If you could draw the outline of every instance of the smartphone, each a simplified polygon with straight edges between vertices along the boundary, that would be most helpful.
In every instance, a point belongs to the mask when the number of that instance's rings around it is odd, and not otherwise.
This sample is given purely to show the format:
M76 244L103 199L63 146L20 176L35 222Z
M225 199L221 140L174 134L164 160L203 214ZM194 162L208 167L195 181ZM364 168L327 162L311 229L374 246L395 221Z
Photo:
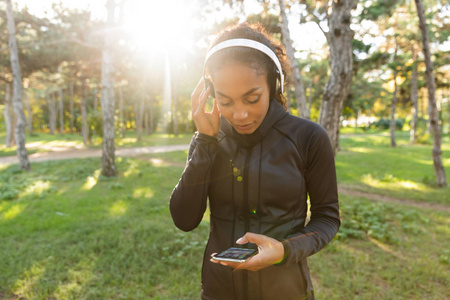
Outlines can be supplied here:
M256 254L257 254L257 249L253 249L241 248L232 247L212 257L215 260L222 261L235 262L242 263L246 261L251 257Z

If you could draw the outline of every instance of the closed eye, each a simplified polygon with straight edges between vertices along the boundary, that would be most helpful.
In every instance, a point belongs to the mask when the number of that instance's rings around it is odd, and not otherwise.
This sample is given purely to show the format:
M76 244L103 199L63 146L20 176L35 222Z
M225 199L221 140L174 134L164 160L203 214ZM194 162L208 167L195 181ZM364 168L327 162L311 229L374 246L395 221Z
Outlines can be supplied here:
M247 102L251 104L255 104L255 103L259 102L260 99L260 95L254 95L256 96L251 96L246 99Z

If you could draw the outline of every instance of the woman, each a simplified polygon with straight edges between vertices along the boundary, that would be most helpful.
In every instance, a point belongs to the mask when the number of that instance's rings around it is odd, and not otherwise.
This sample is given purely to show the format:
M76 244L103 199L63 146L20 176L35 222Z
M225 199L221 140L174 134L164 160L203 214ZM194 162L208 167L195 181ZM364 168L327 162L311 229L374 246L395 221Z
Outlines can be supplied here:
M219 34L214 42L205 62L205 79L201 79L192 95L192 113L197 129L191 143L186 167L178 184L171 195L170 208L175 225L185 231L193 230L201 222L209 198L210 218L210 236L204 255L202 271L202 299L314 299L314 294L306 258L322 249L335 235L340 225L337 188L333 151L327 134L323 128L313 122L287 114L283 94L283 74L286 68L283 50L273 42L261 27L244 23L226 30ZM211 256L230 247L241 246L258 248L258 254L243 263L216 261ZM215 97L212 112L205 112L205 103L209 96ZM307 200L309 194L311 215L307 223Z

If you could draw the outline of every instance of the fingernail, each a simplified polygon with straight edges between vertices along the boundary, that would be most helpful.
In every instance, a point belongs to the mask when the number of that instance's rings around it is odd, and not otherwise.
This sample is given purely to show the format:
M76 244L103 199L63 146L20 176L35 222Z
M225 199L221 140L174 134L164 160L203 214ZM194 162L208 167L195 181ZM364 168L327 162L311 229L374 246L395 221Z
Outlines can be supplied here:
M242 242L242 238L240 238L235 242L238 244Z

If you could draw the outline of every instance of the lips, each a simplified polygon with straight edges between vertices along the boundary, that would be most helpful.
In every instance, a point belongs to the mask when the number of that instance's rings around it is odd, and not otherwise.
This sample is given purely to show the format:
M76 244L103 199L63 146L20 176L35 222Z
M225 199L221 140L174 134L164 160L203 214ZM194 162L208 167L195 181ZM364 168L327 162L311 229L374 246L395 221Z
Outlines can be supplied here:
M245 124L239 125L237 124L235 125L236 129L237 129L241 131L245 131L249 129L253 126L253 123L247 123L249 124Z

